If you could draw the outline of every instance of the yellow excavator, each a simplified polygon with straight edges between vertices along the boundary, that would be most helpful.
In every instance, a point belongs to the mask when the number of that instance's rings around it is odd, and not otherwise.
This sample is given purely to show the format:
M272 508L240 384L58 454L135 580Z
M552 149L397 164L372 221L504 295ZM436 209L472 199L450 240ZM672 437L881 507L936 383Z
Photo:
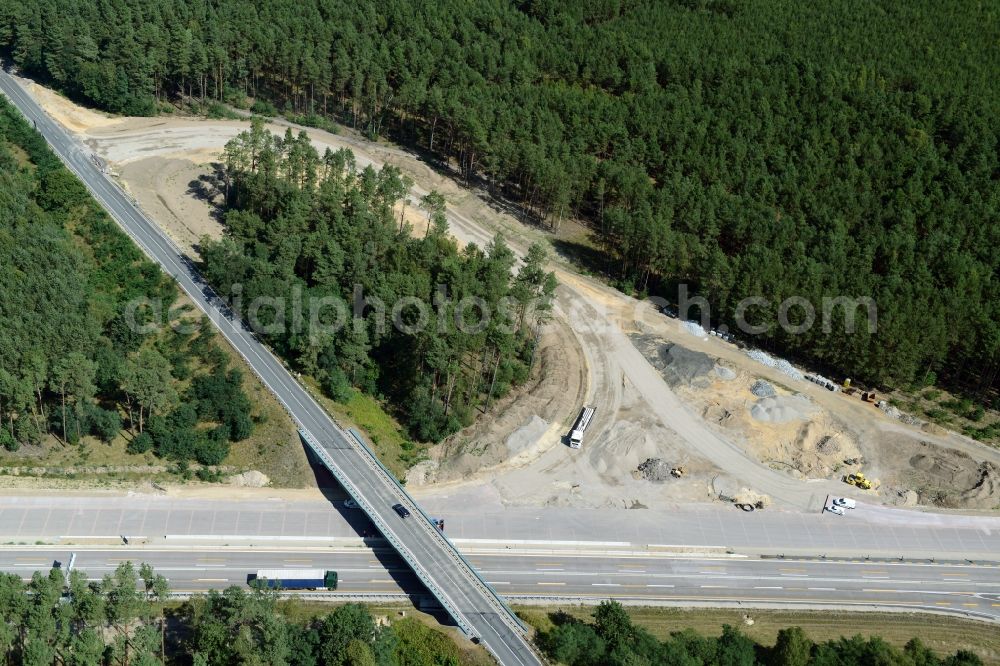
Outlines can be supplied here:
M848 484L857 487L861 489L868 490L872 488L872 481L866 478L862 472L855 473L851 473L843 477L843 481Z

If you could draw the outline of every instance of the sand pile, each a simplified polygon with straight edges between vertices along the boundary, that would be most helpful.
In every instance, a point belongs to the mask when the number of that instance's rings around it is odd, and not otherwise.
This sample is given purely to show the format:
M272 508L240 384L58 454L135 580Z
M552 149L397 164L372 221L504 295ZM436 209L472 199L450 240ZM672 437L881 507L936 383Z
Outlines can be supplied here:
M659 440L655 433L647 431L641 424L622 420L618 420L607 434L606 443L599 447L585 447L589 454L592 466L601 474L612 480L620 481L626 478L631 478L632 472L638 469L640 463L649 459L660 457L662 452Z
M762 398L775 397L777 393L774 387L768 382L764 380L757 380L750 388L751 393L758 397Z
M509 435L505 441L505 445L511 456L524 452L534 446L546 432L548 428L548 423L543 419L537 415L532 415L526 423Z
M755 403L750 411L753 418L758 421L766 423L786 423L791 421L807 419L815 413L816 409L809 399L801 395L777 396L762 398Z
M718 378L725 381L729 381L734 380L737 376L736 371L728 367L720 365L716 365L715 369L715 373Z

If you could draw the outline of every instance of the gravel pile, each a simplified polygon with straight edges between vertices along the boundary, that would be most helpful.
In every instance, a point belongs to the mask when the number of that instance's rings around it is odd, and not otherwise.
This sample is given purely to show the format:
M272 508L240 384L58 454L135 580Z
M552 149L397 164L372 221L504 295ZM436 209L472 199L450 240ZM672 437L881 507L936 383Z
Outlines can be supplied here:
M709 384L709 374L715 370L715 363L706 353L690 350L677 344L665 346L661 351L662 367L661 374L670 386L705 386Z
M777 395L775 388L768 382L764 380L758 380L751 386L750 391L756 396L762 398L773 397Z
M703 339L707 339L708 335L703 327L694 321L686 321L682 323L684 330L690 334Z
M760 350L752 349L747 352L747 354L750 358L769 367L775 367L776 361L771 356Z
M888 417L896 419L900 419L902 414L900 410L894 406L886 404L884 407L879 406Z
M663 460L658 458L649 458L638 466L638 470L640 474L645 480L653 482L662 482L671 478L671 466Z
M789 362L783 359L776 359L761 350L754 349L747 351L747 355L754 360L766 366L775 368L784 374L794 379L803 379L804 375L790 364Z
M784 374L794 379L800 380L804 378L804 375L787 361L783 359L778 359L774 367Z

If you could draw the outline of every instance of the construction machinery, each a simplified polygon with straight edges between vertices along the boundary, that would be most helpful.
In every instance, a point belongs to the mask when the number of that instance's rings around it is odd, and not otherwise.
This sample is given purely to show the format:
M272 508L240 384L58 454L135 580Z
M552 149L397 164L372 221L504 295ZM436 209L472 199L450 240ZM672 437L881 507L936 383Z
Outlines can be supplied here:
M682 478L686 473L686 469L682 466L671 468L670 473L674 478Z
M857 487L861 489L868 490L872 488L872 481L866 478L862 472L855 473L851 473L843 477L843 481L848 484Z

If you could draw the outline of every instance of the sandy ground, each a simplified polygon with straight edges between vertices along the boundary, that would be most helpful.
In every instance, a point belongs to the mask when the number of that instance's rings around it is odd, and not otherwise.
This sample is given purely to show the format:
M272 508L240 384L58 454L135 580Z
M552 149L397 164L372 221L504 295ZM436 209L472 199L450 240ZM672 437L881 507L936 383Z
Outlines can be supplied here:
M747 357L745 353L716 338L698 339L648 305L577 274L558 256L551 265L560 280L553 323L542 337L541 374L514 397L495 405L488 416L435 449L432 461L413 471L411 483L445 487L488 484L507 503L528 504L645 507L672 501L702 501L712 497L719 478L729 476L789 507L815 509L826 493L854 492L838 480L843 472L858 469L882 481L881 496L885 502L991 509L996 507L996 471L983 463L1000 464L1000 453L953 433L928 433L889 419L870 405L788 377ZM184 118L113 118L78 107L35 85L32 91L52 115L81 136L95 152L107 159L142 205L181 245L194 253L198 237L222 234L214 206L213 167L226 141L248 127L246 121L212 121ZM504 234L516 252L523 252L531 241L550 242L548 231L521 223L498 203L431 169L405 150L369 142L348 132L339 135L308 129L317 149L348 147L354 151L359 166L393 164L415 179L405 217L417 236L426 230L426 215L415 202L433 188L448 198L451 233L462 243L486 244L497 231ZM709 355L713 362L731 370L735 378L671 387L646 351L634 341L638 333ZM687 467L687 477L658 484L635 478L635 468L650 456ZM598 412L581 451L570 450L562 440L583 403L597 406ZM770 379L779 389L778 404L759 404L748 388L756 378ZM772 422L752 417L755 405L759 413L803 410L803 417ZM287 123L273 122L272 131L283 133ZM862 458L861 465L847 466L843 459Z

